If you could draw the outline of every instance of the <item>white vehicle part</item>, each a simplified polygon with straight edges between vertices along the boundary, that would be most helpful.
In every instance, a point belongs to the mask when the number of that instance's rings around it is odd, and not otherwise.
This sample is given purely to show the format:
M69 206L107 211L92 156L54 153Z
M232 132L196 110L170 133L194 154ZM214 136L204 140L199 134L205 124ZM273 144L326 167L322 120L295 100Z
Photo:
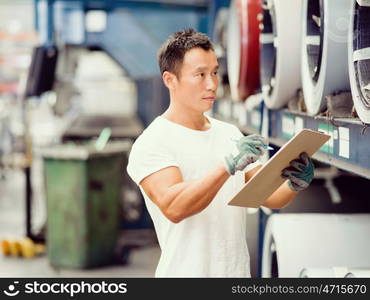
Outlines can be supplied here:
M344 278L349 272L348 268L344 267L333 267L331 268L306 268L301 271L299 277L304 278Z
M370 269L349 269L349 271L345 276L345 278L370 278Z
M352 2L351 12L350 27L348 38L348 62L350 82L353 101L357 113L362 122L366 123L370 123L370 5L370 1L365 2L369 5L363 6L357 4L365 1L358 1L356 2Z
M300 64L301 52L301 20L302 0L265 0L263 7L263 26L261 26L260 44L261 58L261 83L263 96L266 106L272 109L280 108L286 105L289 100L296 95L297 90L301 88Z
M241 54L241 31L236 1L232 1L229 11L229 19L227 33L227 50L226 48L227 56L227 66L229 82L230 86L231 98L236 101L239 100L239 95L238 88L240 72Z
M301 271L305 268L320 268L345 267L354 269L361 268L370 268L370 258L369 254L370 244L370 240L368 237L370 230L370 214L342 214L286 213L284 214L274 214L269 217L264 234L264 238L262 262L262 277L299 277Z
M328 0L324 1L316 0L304 0L303 8L302 45L301 59L302 65L302 78L303 92L308 113L314 116L326 108L325 97L331 94L342 91L349 91L350 87L348 71L348 64L342 63L347 61L348 54L347 45L349 27L350 9L353 1L343 0Z

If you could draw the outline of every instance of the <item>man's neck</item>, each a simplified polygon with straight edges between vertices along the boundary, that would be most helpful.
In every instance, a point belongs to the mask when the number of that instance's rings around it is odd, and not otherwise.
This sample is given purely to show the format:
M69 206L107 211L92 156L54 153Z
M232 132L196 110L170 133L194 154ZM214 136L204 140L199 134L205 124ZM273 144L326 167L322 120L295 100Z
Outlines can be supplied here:
M175 107L170 105L168 109L162 114L162 117L166 118L168 120L193 130L205 131L209 129L210 129L211 125L207 118L205 117L203 113L199 114L199 113L189 111L185 111L181 107L181 111Z

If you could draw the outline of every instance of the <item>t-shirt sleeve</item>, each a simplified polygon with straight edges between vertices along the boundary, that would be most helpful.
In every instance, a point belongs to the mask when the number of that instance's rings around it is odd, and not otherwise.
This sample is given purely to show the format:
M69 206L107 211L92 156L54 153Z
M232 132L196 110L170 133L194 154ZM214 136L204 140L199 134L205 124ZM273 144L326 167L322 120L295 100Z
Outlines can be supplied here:
M132 148L128 160L127 171L129 175L137 185L146 177L164 168L171 166L178 166L178 164L173 156L169 150L163 144L156 142L157 143L152 143L148 141L144 142L140 141L140 143L135 143Z

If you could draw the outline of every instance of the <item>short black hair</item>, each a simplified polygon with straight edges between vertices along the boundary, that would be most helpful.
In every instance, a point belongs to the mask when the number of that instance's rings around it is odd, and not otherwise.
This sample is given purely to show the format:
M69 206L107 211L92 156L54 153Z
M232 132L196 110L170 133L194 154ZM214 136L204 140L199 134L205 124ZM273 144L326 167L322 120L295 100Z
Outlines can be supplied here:
M182 64L186 52L194 48L200 48L206 51L214 50L213 46L208 36L205 34L198 32L191 28L181 31L177 32L171 35L167 41L160 47L158 54L158 62L161 74L167 71L172 73L179 77Z

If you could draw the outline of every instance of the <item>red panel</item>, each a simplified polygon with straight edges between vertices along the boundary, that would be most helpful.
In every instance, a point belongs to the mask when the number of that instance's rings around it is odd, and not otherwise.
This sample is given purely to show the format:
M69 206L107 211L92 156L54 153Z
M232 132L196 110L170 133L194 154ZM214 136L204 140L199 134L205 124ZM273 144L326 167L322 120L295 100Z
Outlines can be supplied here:
M259 39L260 31L259 27L258 14L262 13L261 0L237 0L236 5L237 5L239 18L241 25L241 57L239 81L238 87L239 93L239 98L244 99L251 95L256 93L260 86L260 52Z

